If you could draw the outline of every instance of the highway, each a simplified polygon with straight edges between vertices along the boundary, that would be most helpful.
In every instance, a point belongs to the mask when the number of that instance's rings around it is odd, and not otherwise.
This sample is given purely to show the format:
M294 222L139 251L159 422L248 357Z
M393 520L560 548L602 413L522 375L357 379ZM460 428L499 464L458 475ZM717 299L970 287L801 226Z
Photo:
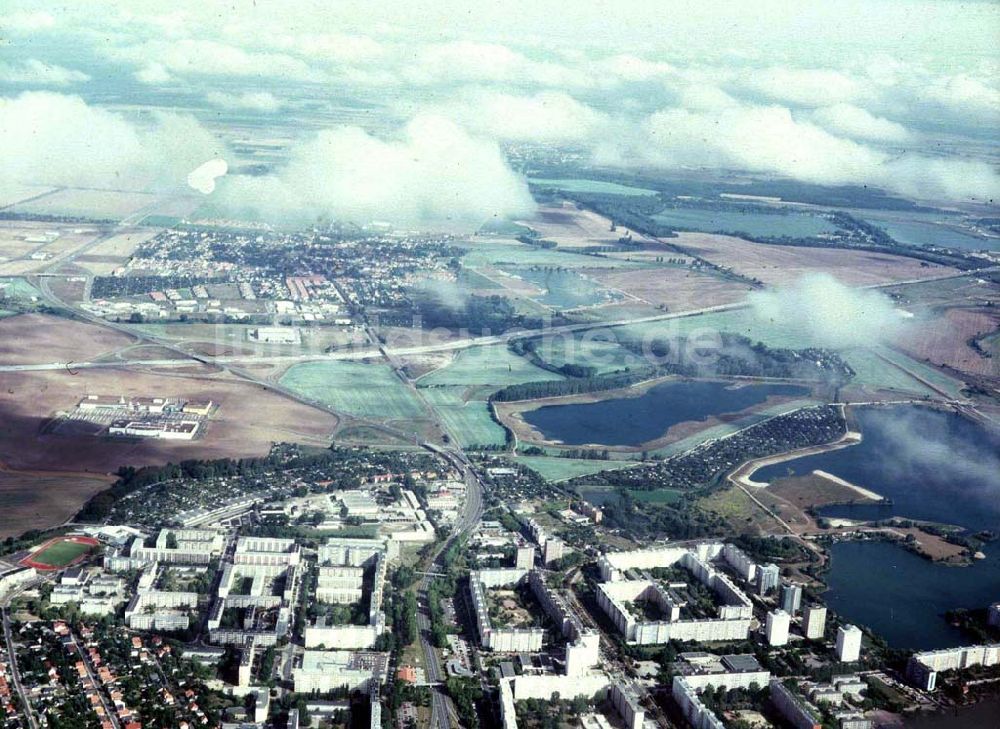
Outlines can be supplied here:
M431 624L429 612L428 591L433 576L425 573L418 586L418 608L417 621L419 637L424 656L427 681L435 685L431 686L432 706L432 717L431 726L437 729L450 729L459 725L453 702L440 685L446 678L442 670L436 649L431 642ZM449 546L479 523L483 512L483 487L463 452L456 449L447 449L429 444L423 444L430 450L444 457L462 473L466 486L466 500L461 513L449 537L439 548L435 558L427 572L437 572L444 569L440 559Z
M404 357L457 351L508 343L513 340L528 337L565 335L588 331L687 318L708 314L746 309L749 305L741 302L667 313L605 321L584 322L532 330L513 330L500 334L466 338L429 344L391 348L381 344L371 331L366 328L371 345L331 352L310 352L282 355L239 355L210 357L191 353L178 343L142 332L126 324L111 321L66 303L53 294L48 285L51 274L31 276L50 305L71 309L80 317L98 325L114 329L139 340L177 352L179 356L175 358L147 359L113 359L77 362L61 362L1 365L0 372L20 372L109 368L129 366L182 367L191 365L192 360L205 364L227 368L259 364L293 364L310 361L350 361L382 357L393 363ZM1000 267L989 267L971 272L961 272L903 281L866 285L860 289L877 289L957 278L997 271ZM54 265L64 265L87 249L120 231L121 226L66 258ZM241 376L277 390L273 384L242 371Z

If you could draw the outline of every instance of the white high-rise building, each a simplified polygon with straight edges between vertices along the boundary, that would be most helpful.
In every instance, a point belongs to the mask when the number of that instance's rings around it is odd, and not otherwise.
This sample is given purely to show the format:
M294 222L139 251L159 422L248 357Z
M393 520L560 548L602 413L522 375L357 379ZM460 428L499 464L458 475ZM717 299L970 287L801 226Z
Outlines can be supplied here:
M782 609L777 609L768 613L766 617L765 635L769 645L774 646L782 646L788 643L790 620L790 615Z
M770 563L761 567L757 572L757 590L759 595L765 595L778 586L780 581L780 569L776 564Z
M806 638L810 640L820 640L824 637L827 614L827 608L819 605L812 605L805 608L803 613L802 626L803 633Z
M515 561L515 568L520 569L526 569L530 570L534 567L535 553L535 548L530 545L516 546Z
M862 631L855 626L851 625L838 627L836 642L836 654L839 661L844 662L852 662L859 660L862 640Z

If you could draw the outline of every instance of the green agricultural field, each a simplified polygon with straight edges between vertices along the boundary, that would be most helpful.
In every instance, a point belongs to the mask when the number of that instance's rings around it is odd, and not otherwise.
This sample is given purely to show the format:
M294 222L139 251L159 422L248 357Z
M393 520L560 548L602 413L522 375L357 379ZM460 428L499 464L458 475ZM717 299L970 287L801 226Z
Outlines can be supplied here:
M713 332L724 332L738 334L773 347L799 348L813 345L803 337L780 326L755 319L750 309L744 308L657 321L626 325L612 329L623 337L638 338L658 336L669 337L673 336L700 335Z
M399 379L387 364L365 364L356 362L322 361L297 364L288 370L280 380L280 384L307 398L320 402L340 412L358 417L385 420L422 418L426 414L421 402L414 392Z
M575 459L559 457L535 456L516 456L513 460L536 471L547 481L562 481L607 470L616 470L634 465L617 461L610 461L591 459Z
M9 299L14 300L29 300L33 297L41 297L41 292L22 278L16 277L0 277L0 294Z
M936 394L927 387L898 367L878 357L875 352L869 349L857 349L844 353L844 358L855 371L854 383L866 386L871 389L889 389L921 396Z
M544 381L564 379L559 375L542 369L532 364L524 358L513 353L503 344L480 347L472 347L460 351L452 362L419 378L418 383L423 387L442 385L486 385L498 388L511 384L535 381Z
M915 360L900 352L884 347L879 347L877 351L881 355L917 377L929 383L949 396L955 398L960 397L963 383L922 362Z
M461 259L463 266L474 268L486 266L506 265L515 267L532 266L544 266L558 268L638 268L640 264L615 258L594 256L532 246L514 241L507 243L496 241L462 243L467 252Z
M601 339L593 339L585 333L573 335L556 336L545 339L537 345L535 352L546 362L556 367L560 367L566 364L586 365L595 367L599 373L604 373L644 364L642 359L614 342Z
M658 504L670 504L676 502L681 498L682 492L676 489L662 488L661 489L649 490L645 491L641 490L632 490L631 493L636 502Z
M421 394L439 415L447 427L448 431L456 437L462 447L485 445L503 445L507 442L505 430L492 419L487 401L478 399L466 399L470 388L454 386L446 387L429 387L421 389Z
M628 196L654 196L658 194L655 190L624 185L618 183L585 179L563 179L529 178L529 185L545 188L553 188L570 192L575 192L609 194Z

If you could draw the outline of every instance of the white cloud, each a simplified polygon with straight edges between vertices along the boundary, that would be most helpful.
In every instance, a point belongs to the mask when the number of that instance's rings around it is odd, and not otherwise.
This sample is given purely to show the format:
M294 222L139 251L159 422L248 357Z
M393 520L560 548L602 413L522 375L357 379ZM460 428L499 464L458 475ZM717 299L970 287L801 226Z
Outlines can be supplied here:
M533 60L503 44L462 40L428 45L417 51L413 59L401 58L400 76L408 82L423 85L439 85L452 83L489 82L551 86L573 87L587 85L589 81L585 73L554 62Z
M215 190L218 178L227 174L228 170L228 163L223 159L217 158L204 163L192 171L187 176L186 181L189 187L208 196Z
M489 136L512 141L529 141L551 143L574 143L591 139L608 123L605 116L563 92L545 91L529 96L521 96L485 90L477 90L460 95L457 99L442 106L439 113L459 122L464 126Z
M922 87L919 93L919 100L935 105L957 116L974 115L987 118L994 125L1000 122L1000 91L994 83L984 81L967 74L941 77Z
M749 295L748 299L754 319L767 327L776 327L812 345L840 349L861 346L871 346L889 341L899 334L905 322L903 315L895 309L891 300L882 293L870 290L851 289L829 274L822 273L803 276L790 286L774 290L754 292Z
M90 80L90 76L82 72L57 65L46 63L37 59L31 58L23 62L14 64L0 63L0 82L41 86L66 86Z
M196 76L277 77L293 80L320 80L321 76L305 62L288 54L253 51L212 40L186 38L172 41L154 40L118 48L111 48L107 52L112 59L128 61L147 69L154 63L171 73Z
M235 94L215 91L207 93L205 99L209 104L225 109L258 111L267 113L278 111L282 106L282 102L269 92L247 92L240 94Z
M455 124L438 116L421 115L409 122L399 138L387 141L373 137L357 127L340 127L321 132L309 142L293 150L288 164L269 177L225 177L216 194L219 203L236 211L253 211L274 216L316 218L330 216L358 221L382 220L412 224L457 220L477 225L491 216L522 215L530 212L533 206L525 182L508 167L496 144L471 136Z
M652 115L645 126L655 146L649 149L649 154L675 164L731 168L775 173L815 182L837 182L856 178L860 171L870 169L878 163L878 157L870 150L854 142L837 137L810 123L797 121L788 109L780 106L739 106L704 112L692 112L682 109L668 109Z
M912 139L911 133L902 125L885 118L874 115L862 108L848 104L838 104L816 110L812 118L829 131L856 139L880 142L905 142Z
M757 71L742 83L744 87L769 99L799 106L822 106L834 103L853 101L865 95L864 88L860 82L837 70L825 69L804 69L772 67L761 71Z
M54 27L56 23L54 16L48 12L42 11L21 11L5 14L0 20L0 28L9 30L24 31L35 31L47 29Z
M897 156L833 134L808 120L796 117L789 109L778 106L734 106L711 111L696 112L673 108L652 115L645 124L646 143L641 135L630 143L632 155L621 153L619 164L633 164L639 161L661 166L688 166L743 170L774 174L817 184L869 184L916 197L980 200L996 197L1000 190L1000 174L986 162L949 158L934 158L913 154ZM614 159L605 149L606 159Z
M710 85L692 84L683 88L680 94L679 106L684 109L695 111L707 111L740 105L734 98L716 86Z
M172 78L168 70L160 63L152 62L147 64L133 74L136 79L142 83L149 85L160 85L170 82Z
M221 155L222 145L191 117L162 113L153 114L153 124L141 127L120 115L86 104L81 98L47 92L27 92L15 98L0 98L0 136L4 141L4 162L0 169L0 188L17 184L42 184L140 189L164 187L182 184L188 172L206 159Z
M660 61L652 61L629 54L620 54L605 58L596 64L598 70L604 73L609 73L619 79L626 81L643 81L671 76L676 73L676 68L671 64Z
M324 32L322 33L303 33L274 36L270 34L260 34L260 40L274 48L311 57L316 60L337 63L370 63L384 57L386 50L380 43L369 36Z

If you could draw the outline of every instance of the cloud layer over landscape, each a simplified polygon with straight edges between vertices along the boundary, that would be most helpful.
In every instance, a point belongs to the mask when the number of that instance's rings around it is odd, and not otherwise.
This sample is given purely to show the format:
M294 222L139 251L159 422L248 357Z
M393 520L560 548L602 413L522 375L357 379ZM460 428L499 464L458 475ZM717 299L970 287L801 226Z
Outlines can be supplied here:
M849 288L828 273L804 275L791 285L773 290L752 292L748 299L754 319L763 326L772 326L779 321L783 331L811 345L838 349L883 344L897 336L905 325L905 317L884 294L876 291Z
M365 130L362 148L384 153L408 135L411 118L444 117L455 127L447 133L479 154L493 141L569 146L592 163L633 168L739 170L815 183L872 185L913 197L979 202L1000 193L1000 180L992 156L980 154L1000 119L1000 103L994 33L999 14L995 4L971 2L955 13L948 3L865 0L848 10L771 0L755 4L621 3L614 24L598 8L543 1L508 3L502 11L489 2L394 3L391 10L351 1L321 6L304 0L275 8L180 0L165 12L157 2L104 3L102 10L71 8L49 13L15 0L2 26L10 36L9 57L0 67L0 85L10 97L27 87L70 87L85 97L103 68L141 89L149 105L164 93L164 106L192 103L178 94L191 91L211 109L272 115L303 107L322 118L352 107L365 111L350 121ZM366 211L377 198L364 187L342 204L315 187L303 148L330 162L326 149L347 153L337 141L352 133L331 121L319 142L302 141L284 170L241 186L273 191L273 206ZM442 153L434 156L444 166L433 173L441 200L424 199L403 214L439 209L457 198L467 210L506 209L520 205L508 169L487 162L488 185L499 184L497 204L483 205L481 185L460 196L447 183L462 178ZM405 179L412 168L398 156L387 155ZM385 199L393 200L412 182L404 182Z
M534 207L525 182L509 168L496 144L476 138L443 117L425 115L414 118L397 138L386 140L377 138L356 127L340 127L322 131L309 141L293 148L290 160L273 174L260 177L227 177L219 187L219 204L231 210L250 211L280 217L342 217L364 220L378 219L409 223L451 219L480 223L487 218L529 214Z
M158 111L142 124L115 113L87 104L81 97L45 92L27 92L13 98L0 98L0 137L4 144L4 160L0 168L0 189L11 185L34 184L135 189L160 188L183 184L186 175L198 165L225 152L219 141L191 116Z

